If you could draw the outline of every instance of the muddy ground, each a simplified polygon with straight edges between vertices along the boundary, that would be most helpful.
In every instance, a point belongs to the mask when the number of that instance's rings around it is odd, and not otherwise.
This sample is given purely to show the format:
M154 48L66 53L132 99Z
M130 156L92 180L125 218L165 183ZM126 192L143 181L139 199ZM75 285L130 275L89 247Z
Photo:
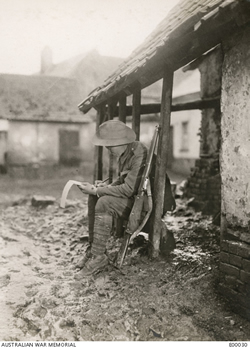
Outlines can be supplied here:
M167 257L151 261L147 255L147 241L141 236L136 246L131 247L121 270L114 267L111 263L103 272L79 281L74 280L75 271L74 266L86 248L87 240L86 197L73 191L65 209L59 208L59 194L55 204L42 208L31 206L31 196L37 191L34 187L30 193L20 190L11 191L4 178L1 195L0 246L1 251L0 260L0 341L7 341L150 341L250 341L250 323L231 311L229 306L218 292L219 272L219 227L212 224L212 218L193 211L182 198L177 200L177 210L164 218L168 227L174 234L177 248ZM108 246L108 252L111 256L119 247L119 241L111 237ZM43 193L49 195L53 193L52 187L41 185Z

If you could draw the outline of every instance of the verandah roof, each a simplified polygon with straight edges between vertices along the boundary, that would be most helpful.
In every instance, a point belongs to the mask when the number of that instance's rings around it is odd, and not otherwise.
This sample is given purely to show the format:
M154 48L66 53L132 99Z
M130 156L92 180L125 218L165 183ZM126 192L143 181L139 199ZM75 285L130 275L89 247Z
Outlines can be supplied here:
M146 39L119 67L111 76L106 79L102 85L93 90L85 100L78 105L79 109L84 113L113 97L118 96L122 90L128 95L133 93L133 88L139 85L142 89L162 78L164 69L166 65L170 65L174 71L195 59L205 52L221 42L224 36L234 32L235 28L243 25L250 21L250 2L246 0L182 0L156 28Z

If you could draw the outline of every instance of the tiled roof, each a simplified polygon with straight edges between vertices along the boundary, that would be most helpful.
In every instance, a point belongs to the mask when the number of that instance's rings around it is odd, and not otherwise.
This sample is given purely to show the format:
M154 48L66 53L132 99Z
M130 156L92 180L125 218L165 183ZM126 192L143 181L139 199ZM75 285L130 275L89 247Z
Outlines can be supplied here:
M162 51L167 49L171 54L179 50L178 44L178 40L182 38L189 33L194 32L195 28L201 20L208 20L210 13L214 15L214 11L220 10L227 6L234 4L241 0L181 0L170 12L167 16L145 40L127 59L123 61L115 72L105 80L103 84L95 89L79 106L80 110L86 112L92 107L111 97L123 89L132 85L139 76L142 88L152 83L152 76L148 81L151 82L147 84L147 79L152 71L157 64L155 58L159 56ZM159 76L155 81L162 77ZM184 54L181 51L179 55Z
M225 0L184 0L179 2L179 4L173 8L165 19L159 23L155 30L151 33L139 47L134 50L127 60L125 60L108 80L112 80L116 76L120 75L122 76L127 74L134 70L138 67L142 65L156 54L158 48L164 45L168 38L171 33L190 18L196 16L197 20L213 9Z
M79 95L76 83L75 81L71 79L41 76L31 76L8 74L0 74L0 118L12 120L61 121L77 121L86 122L76 106Z

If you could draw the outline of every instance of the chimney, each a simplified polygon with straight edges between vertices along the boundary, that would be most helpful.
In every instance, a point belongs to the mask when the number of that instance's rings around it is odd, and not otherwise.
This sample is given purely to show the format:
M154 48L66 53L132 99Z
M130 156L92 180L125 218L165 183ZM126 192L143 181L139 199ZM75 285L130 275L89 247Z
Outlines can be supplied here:
M52 60L52 51L50 47L49 46L45 46L41 53L41 74L45 74L51 69L53 65Z

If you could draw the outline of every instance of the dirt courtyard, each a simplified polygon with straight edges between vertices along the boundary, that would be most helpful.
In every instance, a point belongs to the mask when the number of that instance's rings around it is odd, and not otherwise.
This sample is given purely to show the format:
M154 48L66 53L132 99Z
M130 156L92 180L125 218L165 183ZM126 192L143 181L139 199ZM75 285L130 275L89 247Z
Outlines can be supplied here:
M121 271L111 264L102 272L77 282L74 278L75 271L74 266L86 248L87 240L87 214L86 197L73 188L65 209L59 208L59 199L64 185L68 179L79 179L78 172L72 177L67 176L45 181L15 181L4 176L0 177L1 198L0 243L0 292L0 341L250 341L250 322L232 312L228 304L218 292L219 272L219 227L212 224L212 218L195 212L187 206L185 200L178 199L176 212L163 218L168 228L173 232L176 242L176 249L167 257L151 261L147 255L148 240L142 235L130 249ZM54 195L56 199L56 204L41 208L31 206L31 197L35 194ZM118 249L120 243L111 236L107 251L110 256Z

